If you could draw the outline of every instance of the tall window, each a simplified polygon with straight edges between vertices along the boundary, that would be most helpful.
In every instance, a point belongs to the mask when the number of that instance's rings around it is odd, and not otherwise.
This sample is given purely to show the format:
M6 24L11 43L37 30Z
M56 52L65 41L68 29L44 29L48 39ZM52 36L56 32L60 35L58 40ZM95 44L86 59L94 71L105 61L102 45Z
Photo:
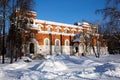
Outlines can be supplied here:
M48 38L45 38L44 40L44 44L45 46L49 46L50 42Z
M60 41L61 40L57 39L55 41L55 46L60 46Z
M65 46L69 46L69 40L65 40Z
M55 40L55 45L54 50L56 54L60 54L60 49L61 51L60 46L60 40L58 39Z

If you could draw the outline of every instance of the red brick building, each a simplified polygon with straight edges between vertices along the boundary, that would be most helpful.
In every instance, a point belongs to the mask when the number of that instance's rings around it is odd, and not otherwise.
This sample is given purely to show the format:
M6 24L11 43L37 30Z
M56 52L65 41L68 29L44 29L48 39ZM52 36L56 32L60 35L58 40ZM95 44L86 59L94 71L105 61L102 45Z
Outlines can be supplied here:
M99 35L98 32L97 27L94 26L86 22L78 23L81 25L74 25L62 23L49 21L44 20L40 20L36 19L36 12L31 12L33 11L30 12L29 11L27 15L29 16L28 20L26 16L26 21L27 19L26 27L27 27L25 31L23 36L25 39L26 43L23 44L23 51L24 53L33 54L41 54L45 55L52 54L52 55L57 54L64 54L62 53L69 54L67 55L73 54L74 50L76 47L77 46L79 51L77 52L81 55L84 51L85 47L85 39L80 36L78 42L77 40L76 42L75 39L76 34L80 34L80 33L84 34L88 33L93 35L93 40L92 38L93 44L95 47L96 45L97 39ZM79 40L81 39L83 40L82 44ZM28 39L28 36L30 36L30 39Z

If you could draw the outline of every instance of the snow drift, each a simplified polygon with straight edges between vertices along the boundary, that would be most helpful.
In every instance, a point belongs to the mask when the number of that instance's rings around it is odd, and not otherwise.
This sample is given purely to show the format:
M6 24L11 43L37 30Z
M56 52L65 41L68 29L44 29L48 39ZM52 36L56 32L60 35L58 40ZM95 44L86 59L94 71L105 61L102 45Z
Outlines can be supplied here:
M45 60L32 60L32 61L28 63L24 62L25 59L26 61L26 58L15 63L11 64L0 64L0 80L120 80L120 55L101 55L100 58L96 58L95 56L90 56L78 57L65 55L61 55L59 56L50 56Z
M67 69L67 67L64 62L55 58L55 56L53 56L44 61L40 64L39 65L36 70L45 71L51 72L58 71L62 71Z

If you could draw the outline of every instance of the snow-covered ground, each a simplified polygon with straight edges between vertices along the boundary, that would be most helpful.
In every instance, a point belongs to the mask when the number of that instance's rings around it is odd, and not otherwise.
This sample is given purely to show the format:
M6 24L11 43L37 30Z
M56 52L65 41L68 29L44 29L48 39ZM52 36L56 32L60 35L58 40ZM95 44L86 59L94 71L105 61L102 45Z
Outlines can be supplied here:
M45 60L32 60L31 62L27 62L29 63L23 61L24 59L21 60L15 63L11 64L0 64L0 80L120 80L120 55L103 55L99 57L101 58L96 58L95 56L77 57L73 56L61 55L59 56L50 56Z

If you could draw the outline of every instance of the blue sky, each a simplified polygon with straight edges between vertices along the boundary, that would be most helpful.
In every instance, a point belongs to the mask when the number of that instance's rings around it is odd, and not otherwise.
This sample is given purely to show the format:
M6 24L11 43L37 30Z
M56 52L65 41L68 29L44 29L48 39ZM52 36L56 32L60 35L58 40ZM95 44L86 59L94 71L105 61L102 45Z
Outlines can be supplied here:
M52 21L59 22L63 23L74 24L74 22L83 21L81 20L86 20L90 22L92 22L101 21L102 19L102 15L98 14L95 14L95 12L97 9L101 9L105 7L105 1L107 0L34 0L36 1L36 5L35 9L37 13L37 19L47 20Z

